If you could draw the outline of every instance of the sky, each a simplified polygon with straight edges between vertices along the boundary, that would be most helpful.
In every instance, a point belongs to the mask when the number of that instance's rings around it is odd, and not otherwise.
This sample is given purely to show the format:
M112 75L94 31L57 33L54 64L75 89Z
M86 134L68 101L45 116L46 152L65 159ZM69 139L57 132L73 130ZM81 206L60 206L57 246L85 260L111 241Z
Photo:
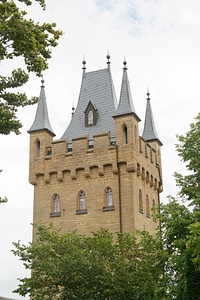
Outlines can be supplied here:
M142 132L145 115L147 88L150 92L151 105L158 134L163 144L162 149L162 161L164 190L161 196L161 201L166 203L168 195L175 196L178 191L173 175L174 171L184 174L185 168L175 150L175 145L178 141L175 134L183 135L190 129L189 125L193 122L200 109L200 0L75 0L71 1L61 0L46 0L47 8L45 12L41 10L37 2L28 10L28 17L40 22L56 22L58 28L64 32L57 47L52 52L52 57L49 63L49 69L44 72L45 88L50 121L57 140L61 137L71 119L72 106L76 106L79 94L82 74L82 61L85 56L87 72L106 68L106 54L110 53L111 70L118 101L120 91L124 56L127 62L128 74L134 105L137 113L141 120L140 125L140 132ZM32 240L33 188L28 181L29 153L29 135L27 131L31 126L35 117L36 105L18 110L18 115L24 125L20 135L0 136L0 169L4 169L0 176L0 196L8 196L8 202L0 205L0 235L1 239L0 256L0 296L9 297L16 299L29 299L20 297L12 292L18 285L17 278L22 278L29 275L18 258L13 255L11 251L14 247L12 243L19 240L26 245ZM23 89L30 96L34 95L39 96L41 83L41 79L31 74L29 82ZM5 74L19 62L13 62L1 61L1 74Z

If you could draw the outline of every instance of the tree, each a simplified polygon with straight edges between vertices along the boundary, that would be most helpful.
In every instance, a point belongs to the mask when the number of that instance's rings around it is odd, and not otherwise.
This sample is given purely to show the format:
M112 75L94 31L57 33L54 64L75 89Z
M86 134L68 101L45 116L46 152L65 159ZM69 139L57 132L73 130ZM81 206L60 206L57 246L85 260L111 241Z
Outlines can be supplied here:
M164 250L167 252L167 258L165 264L165 277L168 287L168 299L187 300L200 299L200 213L200 141L200 113L195 119L195 122L190 125L190 129L185 136L178 136L179 144L175 145L178 153L184 163L186 163L187 175L183 175L175 173L176 182L180 189L179 195L177 198L169 197L169 203L160 205L160 215L157 216L160 220L161 228L161 236Z
M28 81L29 77L28 73L33 72L38 76L40 76L44 70L48 68L48 64L47 62L51 57L51 48L57 46L57 42L62 33L61 31L56 29L56 23L46 23L40 24L30 19L26 19L26 12L18 8L14 0L0 0L0 61L7 60L12 60L15 58L22 58L24 62L24 68L18 68L13 70L10 76L0 76L0 134L8 135L11 131L18 135L22 126L21 122L17 117L17 112L18 108L33 104L39 99L35 97L28 99L25 93L15 92L15 89L24 85ZM45 0L36 0L43 9L45 9ZM31 5L33 1L29 0L18 0L26 5ZM20 60L20 66L22 63Z
M20 283L15 292L22 296L29 295L33 299L41 300L48 299L83 299L92 300L96 299L101 300L112 299L116 300L139 299L147 300L152 299L162 299L162 291L159 285L162 281L163 259L163 252L157 239L151 236L146 232L141 233L138 240L129 233L118 233L114 235L104 229L92 233L92 236L80 235L74 232L68 233L63 233L51 225L49 227L39 224L34 226L36 226L37 238L27 246L19 243L14 243L15 247L13 253L21 259L25 267L33 272L31 278L20 279Z

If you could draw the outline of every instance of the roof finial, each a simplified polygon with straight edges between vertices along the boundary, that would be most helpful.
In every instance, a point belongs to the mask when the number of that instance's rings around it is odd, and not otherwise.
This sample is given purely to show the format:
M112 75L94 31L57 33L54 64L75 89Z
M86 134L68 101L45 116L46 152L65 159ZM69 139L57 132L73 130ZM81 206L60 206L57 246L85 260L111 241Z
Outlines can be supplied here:
M82 63L83 65L82 69L85 70L86 69L85 64L86 66L85 56L84 54L83 59Z
M72 117L73 117L75 109L74 104L73 102L72 111Z
M44 80L42 76L41 84L42 83L41 87L44 87Z
M107 63L109 66L111 62L110 61L110 57L109 50L108 50L106 58L107 58Z
M124 64L123 70L127 70L126 64L127 66L127 64L125 56L124 55L124 59L123 66Z
M150 99L149 95L150 96L149 88L147 88L147 100L151 100Z

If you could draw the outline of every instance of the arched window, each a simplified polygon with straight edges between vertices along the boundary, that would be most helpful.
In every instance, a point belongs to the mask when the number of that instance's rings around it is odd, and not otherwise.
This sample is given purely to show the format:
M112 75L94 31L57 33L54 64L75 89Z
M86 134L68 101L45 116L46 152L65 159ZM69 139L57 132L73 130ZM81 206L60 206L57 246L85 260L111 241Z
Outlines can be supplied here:
M36 157L40 157L40 141L38 138L36 141Z
M146 195L146 215L149 219L150 217L150 208L149 201L149 197L150 196Z
M90 109L88 113L88 125L93 125L93 111Z
M60 198L58 194L56 192L52 197L52 210L51 208L52 212L50 213L50 217L56 217L61 216L60 202Z
M143 213L143 205L142 192L140 188L139 193L139 212L142 213Z
M113 197L113 193L112 188L108 186L104 191L104 204L103 211L107 211L114 210Z
M84 191L82 190L81 189L78 193L77 206L76 214L82 214L87 213L86 200L86 196Z
M123 127L123 144L127 144L128 142L127 130L127 126L125 124Z
M108 206L112 206L113 204L113 196L112 189L109 187L107 187L105 191L106 195L106 205Z
M91 101L90 100L87 106L85 112L84 110L85 116L85 125L86 127L91 126L95 126L97 123L97 110L95 106L93 105Z
M58 194L54 194L53 197L53 212L57 213L60 212L60 198Z

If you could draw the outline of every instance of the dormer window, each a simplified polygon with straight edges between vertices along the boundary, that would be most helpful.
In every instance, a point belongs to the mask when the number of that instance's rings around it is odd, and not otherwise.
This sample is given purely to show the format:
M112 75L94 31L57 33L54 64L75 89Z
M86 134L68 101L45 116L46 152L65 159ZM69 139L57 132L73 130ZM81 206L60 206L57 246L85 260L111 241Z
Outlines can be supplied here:
M91 101L88 104L88 105L85 111L85 126L87 127L96 125L97 121L97 110L94 106Z

